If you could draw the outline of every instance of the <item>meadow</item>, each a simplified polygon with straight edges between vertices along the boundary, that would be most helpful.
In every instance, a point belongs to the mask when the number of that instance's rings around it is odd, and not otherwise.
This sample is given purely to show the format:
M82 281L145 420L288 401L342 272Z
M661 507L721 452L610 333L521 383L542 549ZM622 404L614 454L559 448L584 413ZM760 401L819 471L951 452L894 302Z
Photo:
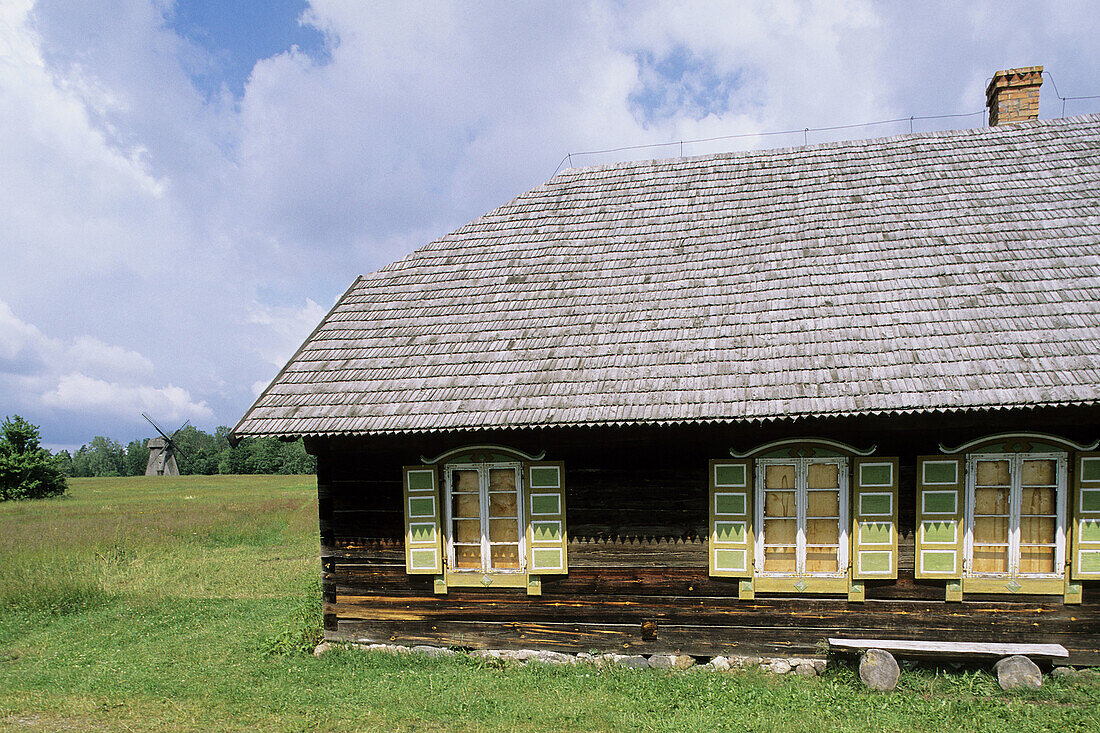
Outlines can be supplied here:
M850 667L838 663L818 678L772 677L758 671L726 674L492 664L465 655L444 659L337 650L317 659L308 652L320 637L319 573L315 480L312 476L191 476L174 478L73 479L67 497L0 504L0 730L50 730L505 731L527 730L752 731L1100 731L1100 674L1046 680L1040 692L1004 693L986 671L907 670L897 691L881 695L865 691Z

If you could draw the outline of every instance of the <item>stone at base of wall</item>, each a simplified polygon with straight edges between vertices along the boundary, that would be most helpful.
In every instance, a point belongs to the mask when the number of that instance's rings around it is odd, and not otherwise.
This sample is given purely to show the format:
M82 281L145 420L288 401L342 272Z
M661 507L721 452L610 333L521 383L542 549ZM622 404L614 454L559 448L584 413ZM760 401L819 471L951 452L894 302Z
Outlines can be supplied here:
M794 673L805 676L813 676L825 671L827 660L818 658L784 658L749 656L716 656L703 663L688 655L667 654L643 655L624 655L612 653L591 654L581 653L575 655L545 650L475 650L468 653L473 658L498 660L505 663L590 664L601 666L612 666L674 670L686 670L694 672L726 672L755 667L774 674ZM340 647L397 654L417 654L431 656L454 656L456 651L442 647L381 644L363 640L357 643L321 642L313 652L318 659L333 648Z

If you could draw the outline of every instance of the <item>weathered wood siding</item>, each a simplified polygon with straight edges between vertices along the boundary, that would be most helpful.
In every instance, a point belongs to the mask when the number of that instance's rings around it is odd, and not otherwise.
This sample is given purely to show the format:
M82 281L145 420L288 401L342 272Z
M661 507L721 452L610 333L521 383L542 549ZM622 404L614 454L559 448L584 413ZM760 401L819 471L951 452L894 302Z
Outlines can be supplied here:
M637 653L738 654L813 654L827 636L842 636L1062 643L1071 653L1071 664L1100 664L1100 588L1086 583L1083 604L1065 606L1058 597L969 595L963 603L945 603L943 582L916 582L913 576L914 475L915 455L936 452L936 442L1013 429L1017 415L1000 415L996 425L974 425L956 417L930 431L924 419L865 421L858 429L842 424L803 426L794 435L821 435L864 446L877 441L880 454L901 456L899 580L867 583L866 603L822 596L737 598L737 581L707 576L706 460L792 433L775 427L752 431L706 428L580 430L476 437L397 437L317 442L311 446L320 459L318 476L326 632L329 637L380 642L500 648L541 648L574 652L594 650ZM449 447L477 441L506 444L527 450L546 450L548 458L565 461L568 497L569 575L543 578L541 597L532 597L513 589L452 589L447 595L434 595L431 577L405 574L400 467ZM1030 427L1077 438L1080 430L1020 420Z

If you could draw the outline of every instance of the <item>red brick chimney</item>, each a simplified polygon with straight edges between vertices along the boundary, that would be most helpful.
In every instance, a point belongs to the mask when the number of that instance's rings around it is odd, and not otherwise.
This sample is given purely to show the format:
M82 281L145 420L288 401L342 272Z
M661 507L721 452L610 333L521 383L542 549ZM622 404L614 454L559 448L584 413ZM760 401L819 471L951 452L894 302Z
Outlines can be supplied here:
M1042 66L1033 66L1006 70L1002 70L995 73L987 88L987 106L989 110L989 125L993 126L1037 119L1039 108L1039 92L1042 81Z

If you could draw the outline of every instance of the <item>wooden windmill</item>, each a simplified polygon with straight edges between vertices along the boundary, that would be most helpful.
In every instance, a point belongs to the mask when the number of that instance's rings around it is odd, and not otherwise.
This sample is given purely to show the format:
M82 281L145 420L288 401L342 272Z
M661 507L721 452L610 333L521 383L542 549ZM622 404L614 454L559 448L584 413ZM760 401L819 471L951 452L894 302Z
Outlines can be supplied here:
M153 425L161 437L155 437L148 440L149 455L145 476L176 476L180 475L176 457L177 452L182 457L186 457L174 442L175 436L189 424L189 420L169 436L148 416L142 413L143 417Z

